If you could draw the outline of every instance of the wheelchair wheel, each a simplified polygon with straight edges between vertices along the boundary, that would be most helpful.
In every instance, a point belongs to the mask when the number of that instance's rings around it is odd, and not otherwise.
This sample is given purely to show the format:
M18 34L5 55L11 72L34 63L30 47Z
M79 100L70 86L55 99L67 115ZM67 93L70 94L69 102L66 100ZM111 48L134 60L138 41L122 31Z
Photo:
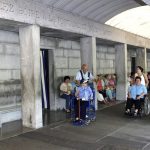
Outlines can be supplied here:
M150 113L150 102L148 98L149 97L145 97L144 102L144 111L145 115L149 115Z

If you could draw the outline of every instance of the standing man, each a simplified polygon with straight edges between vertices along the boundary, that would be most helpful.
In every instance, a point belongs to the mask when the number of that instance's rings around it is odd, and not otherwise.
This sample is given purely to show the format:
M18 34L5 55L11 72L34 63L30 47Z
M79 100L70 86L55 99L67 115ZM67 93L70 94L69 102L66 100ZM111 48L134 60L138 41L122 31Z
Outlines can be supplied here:
M81 67L81 70L78 71L76 77L77 84L80 85L80 81L89 80L87 81L92 81L94 78L92 74L92 72L91 74L88 70L88 65L87 64L83 64Z

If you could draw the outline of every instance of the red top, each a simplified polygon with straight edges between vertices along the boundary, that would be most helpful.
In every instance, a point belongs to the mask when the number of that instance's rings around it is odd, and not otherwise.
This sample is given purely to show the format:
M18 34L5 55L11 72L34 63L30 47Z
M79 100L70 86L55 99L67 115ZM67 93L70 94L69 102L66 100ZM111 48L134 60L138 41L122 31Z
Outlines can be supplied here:
M97 83L97 90L99 91L103 90L102 83L102 81L100 79Z

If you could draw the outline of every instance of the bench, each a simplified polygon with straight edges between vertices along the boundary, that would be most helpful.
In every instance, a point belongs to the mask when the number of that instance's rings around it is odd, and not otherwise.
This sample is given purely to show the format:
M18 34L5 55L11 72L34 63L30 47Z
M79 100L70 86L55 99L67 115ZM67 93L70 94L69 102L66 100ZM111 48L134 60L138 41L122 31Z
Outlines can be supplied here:
M18 106L12 106L4 108L0 108L0 128L1 128L3 123L5 123L18 120L22 119L21 105L16 105Z
M57 100L56 108L57 106L56 110L62 110L66 109L66 100L63 98L59 97Z

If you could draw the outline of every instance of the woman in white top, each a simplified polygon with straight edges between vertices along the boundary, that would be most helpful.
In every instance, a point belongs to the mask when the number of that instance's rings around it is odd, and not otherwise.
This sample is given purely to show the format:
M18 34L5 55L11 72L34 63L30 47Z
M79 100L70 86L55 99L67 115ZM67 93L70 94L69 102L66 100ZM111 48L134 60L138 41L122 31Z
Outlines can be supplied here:
M141 84L145 85L147 87L149 82L146 74L143 73L143 68L141 66L137 66L136 69L135 77L139 76L140 78L141 76Z

